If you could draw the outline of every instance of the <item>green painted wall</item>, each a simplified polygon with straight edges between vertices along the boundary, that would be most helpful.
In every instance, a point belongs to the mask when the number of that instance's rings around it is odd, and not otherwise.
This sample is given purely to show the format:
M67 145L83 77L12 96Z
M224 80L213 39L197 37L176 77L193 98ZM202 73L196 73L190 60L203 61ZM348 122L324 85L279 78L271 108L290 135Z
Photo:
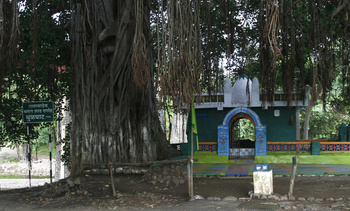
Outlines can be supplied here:
M257 113L257 114L260 118L262 125L266 125L267 131L267 141L270 142L291 142L296 141L296 124L295 126L296 118L296 110L293 106L293 108L281 107L277 107L273 108L269 108L268 110L262 110L259 108L252 108L253 111ZM280 116L275 118L274 114L274 110L276 110L276 109L280 110ZM291 116L293 121L293 125L289 125L290 120Z
M295 122L296 118L295 113L295 108L277 107L273 108L269 108L268 110L263 110L260 108L249 108L256 112L260 119L262 124L267 126L267 142L289 142L296 141L296 129ZM197 109L196 111L199 142L217 142L217 127L222 124L223 120L228 112L233 109L224 109L223 111L219 111L216 109ZM280 110L280 116L275 118L274 114L274 110ZM292 115L293 121L293 125L289 125L290 119Z
M222 124L224 118L229 110L219 111L216 109L197 109L196 112L197 123L197 127L199 142L217 142L217 127Z

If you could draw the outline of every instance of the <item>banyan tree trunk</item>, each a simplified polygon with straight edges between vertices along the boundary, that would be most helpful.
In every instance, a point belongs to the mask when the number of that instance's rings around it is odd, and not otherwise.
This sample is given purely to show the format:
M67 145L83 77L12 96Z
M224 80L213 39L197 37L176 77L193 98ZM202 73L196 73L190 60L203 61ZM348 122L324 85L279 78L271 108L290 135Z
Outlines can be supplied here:
M70 36L73 51L72 56L73 87L71 102L72 117L71 140L72 175L77 174L82 170L84 164L91 164L111 162L144 162L159 159L162 155L159 151L166 152L166 139L160 125L156 108L155 98L154 83L151 81L141 88L135 85L134 72L132 65L132 59L135 48L135 36L142 34L143 48L139 51L147 60L138 65L144 65L145 77L137 78L141 81L152 80L153 75L150 41L149 2L145 0L98 0L88 1L84 0L75 4L73 9L75 12L72 19ZM138 13L142 13L142 19L135 17L135 7L138 3Z

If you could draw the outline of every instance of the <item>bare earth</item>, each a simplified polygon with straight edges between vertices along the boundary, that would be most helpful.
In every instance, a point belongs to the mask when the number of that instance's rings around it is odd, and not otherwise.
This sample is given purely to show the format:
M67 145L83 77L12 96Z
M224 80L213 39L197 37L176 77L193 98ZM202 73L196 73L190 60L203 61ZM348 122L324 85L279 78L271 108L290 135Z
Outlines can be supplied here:
M203 197L208 200L197 200L189 203L188 188L187 183L178 185L171 185L159 184L153 185L144 181L141 175L134 175L118 174L113 177L117 193L113 196L111 179L109 175L81 175L75 178L71 178L37 187L6 190L0 189L0 211L15 210L107 210L114 209L128 210L132 209L139 210L217 210L255 210L260 209L291 210L295 209L308 210L350 210L350 176L322 176L296 177L294 191L295 201L280 202L275 200L265 199L250 199L248 193L253 190L253 177L194 177L194 193ZM273 177L274 193L281 196L287 195L289 190L290 177ZM68 190L65 186L68 180L79 181ZM222 199L232 196L239 199L226 202ZM48 163L41 168L38 172L46 171ZM317 201L307 201L309 197ZM27 170L25 170L23 177L27 176ZM301 196L307 200L298 200ZM17 169L23 169L22 166L18 166ZM29 184L25 178L24 183ZM15 165L27 165L25 163Z
M29 163L24 160L20 160L19 162L7 162L10 160L18 159L18 157L17 153L15 149L5 148L0 148L0 175L23 175L24 177L28 177L29 172L28 171L28 164ZM31 170L31 175L34 176L38 176L40 177L44 176L48 176L50 171L50 163L49 156L47 155L38 155L38 159L36 159L36 155L32 153ZM52 159L52 168L54 172L55 166L55 159Z
M129 209L133 208L137 209L160 208L180 208L180 204L189 201L187 184L176 186L155 185L143 182L141 175L116 175L114 179L118 196L113 196L110 178L108 175L81 175L79 188L74 192L67 192L59 196L51 197L45 196L44 189L49 187L49 185L39 187L4 191L0 191L0 206L5 210L11 210L11 208L40 209L44 210L53 209L64 210L68 209L83 210L87 208L92 209ZM328 198L338 199L343 198L343 207L349 209L350 185L348 176L320 177L297 177L293 196L297 197L312 197L326 200ZM237 198L241 198L241 202L235 202L236 204L244 201L248 199L248 191L253 190L252 177L235 178L221 177L201 177L194 179L194 184L195 194L203 196L204 198L213 197L218 197L222 199L228 196L233 196ZM283 195L287 195L289 188L289 177L278 177L274 179L274 192Z

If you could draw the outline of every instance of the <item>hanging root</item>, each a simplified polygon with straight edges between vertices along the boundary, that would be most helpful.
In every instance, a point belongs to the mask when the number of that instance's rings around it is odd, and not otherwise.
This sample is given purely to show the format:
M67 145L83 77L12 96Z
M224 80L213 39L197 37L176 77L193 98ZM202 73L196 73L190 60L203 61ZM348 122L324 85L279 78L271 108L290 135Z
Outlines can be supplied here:
M186 103L188 110L191 103L193 94L200 95L200 90L199 81L202 70L201 36L200 35L199 17L200 13L199 11L200 1L195 1L182 0L178 1L168 1L166 6L163 1L159 1L158 7L159 7L158 15L159 23L163 26L159 28L161 36L158 37L158 78L160 87L159 94L161 100L165 101L170 96L175 108ZM162 10L167 9L166 13Z
M144 4L143 6L144 2L143 0L136 0L135 5L136 27L134 39L133 44L132 65L133 71L133 81L136 86L140 89L144 89L144 88L148 87L151 77L149 69L149 63L147 59L146 50L146 44L145 37L143 32L143 28Z

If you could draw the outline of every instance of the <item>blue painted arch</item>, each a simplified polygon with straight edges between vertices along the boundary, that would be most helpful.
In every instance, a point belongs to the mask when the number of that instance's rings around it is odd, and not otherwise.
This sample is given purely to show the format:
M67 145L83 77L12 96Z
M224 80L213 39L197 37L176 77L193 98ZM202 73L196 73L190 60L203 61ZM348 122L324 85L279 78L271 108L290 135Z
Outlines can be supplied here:
M228 112L223 121L222 125L218 126L218 155L229 155L229 123L232 118L243 113L244 114L248 115L253 121L255 126L255 154L258 155L266 155L266 126L262 125L259 116L252 110L248 108L244 107L237 107Z
M225 117L222 125L228 126L231 119L235 116L242 113L247 115L251 117L254 122L255 126L262 126L259 116L252 110L248 108L244 107L237 107L228 112Z

